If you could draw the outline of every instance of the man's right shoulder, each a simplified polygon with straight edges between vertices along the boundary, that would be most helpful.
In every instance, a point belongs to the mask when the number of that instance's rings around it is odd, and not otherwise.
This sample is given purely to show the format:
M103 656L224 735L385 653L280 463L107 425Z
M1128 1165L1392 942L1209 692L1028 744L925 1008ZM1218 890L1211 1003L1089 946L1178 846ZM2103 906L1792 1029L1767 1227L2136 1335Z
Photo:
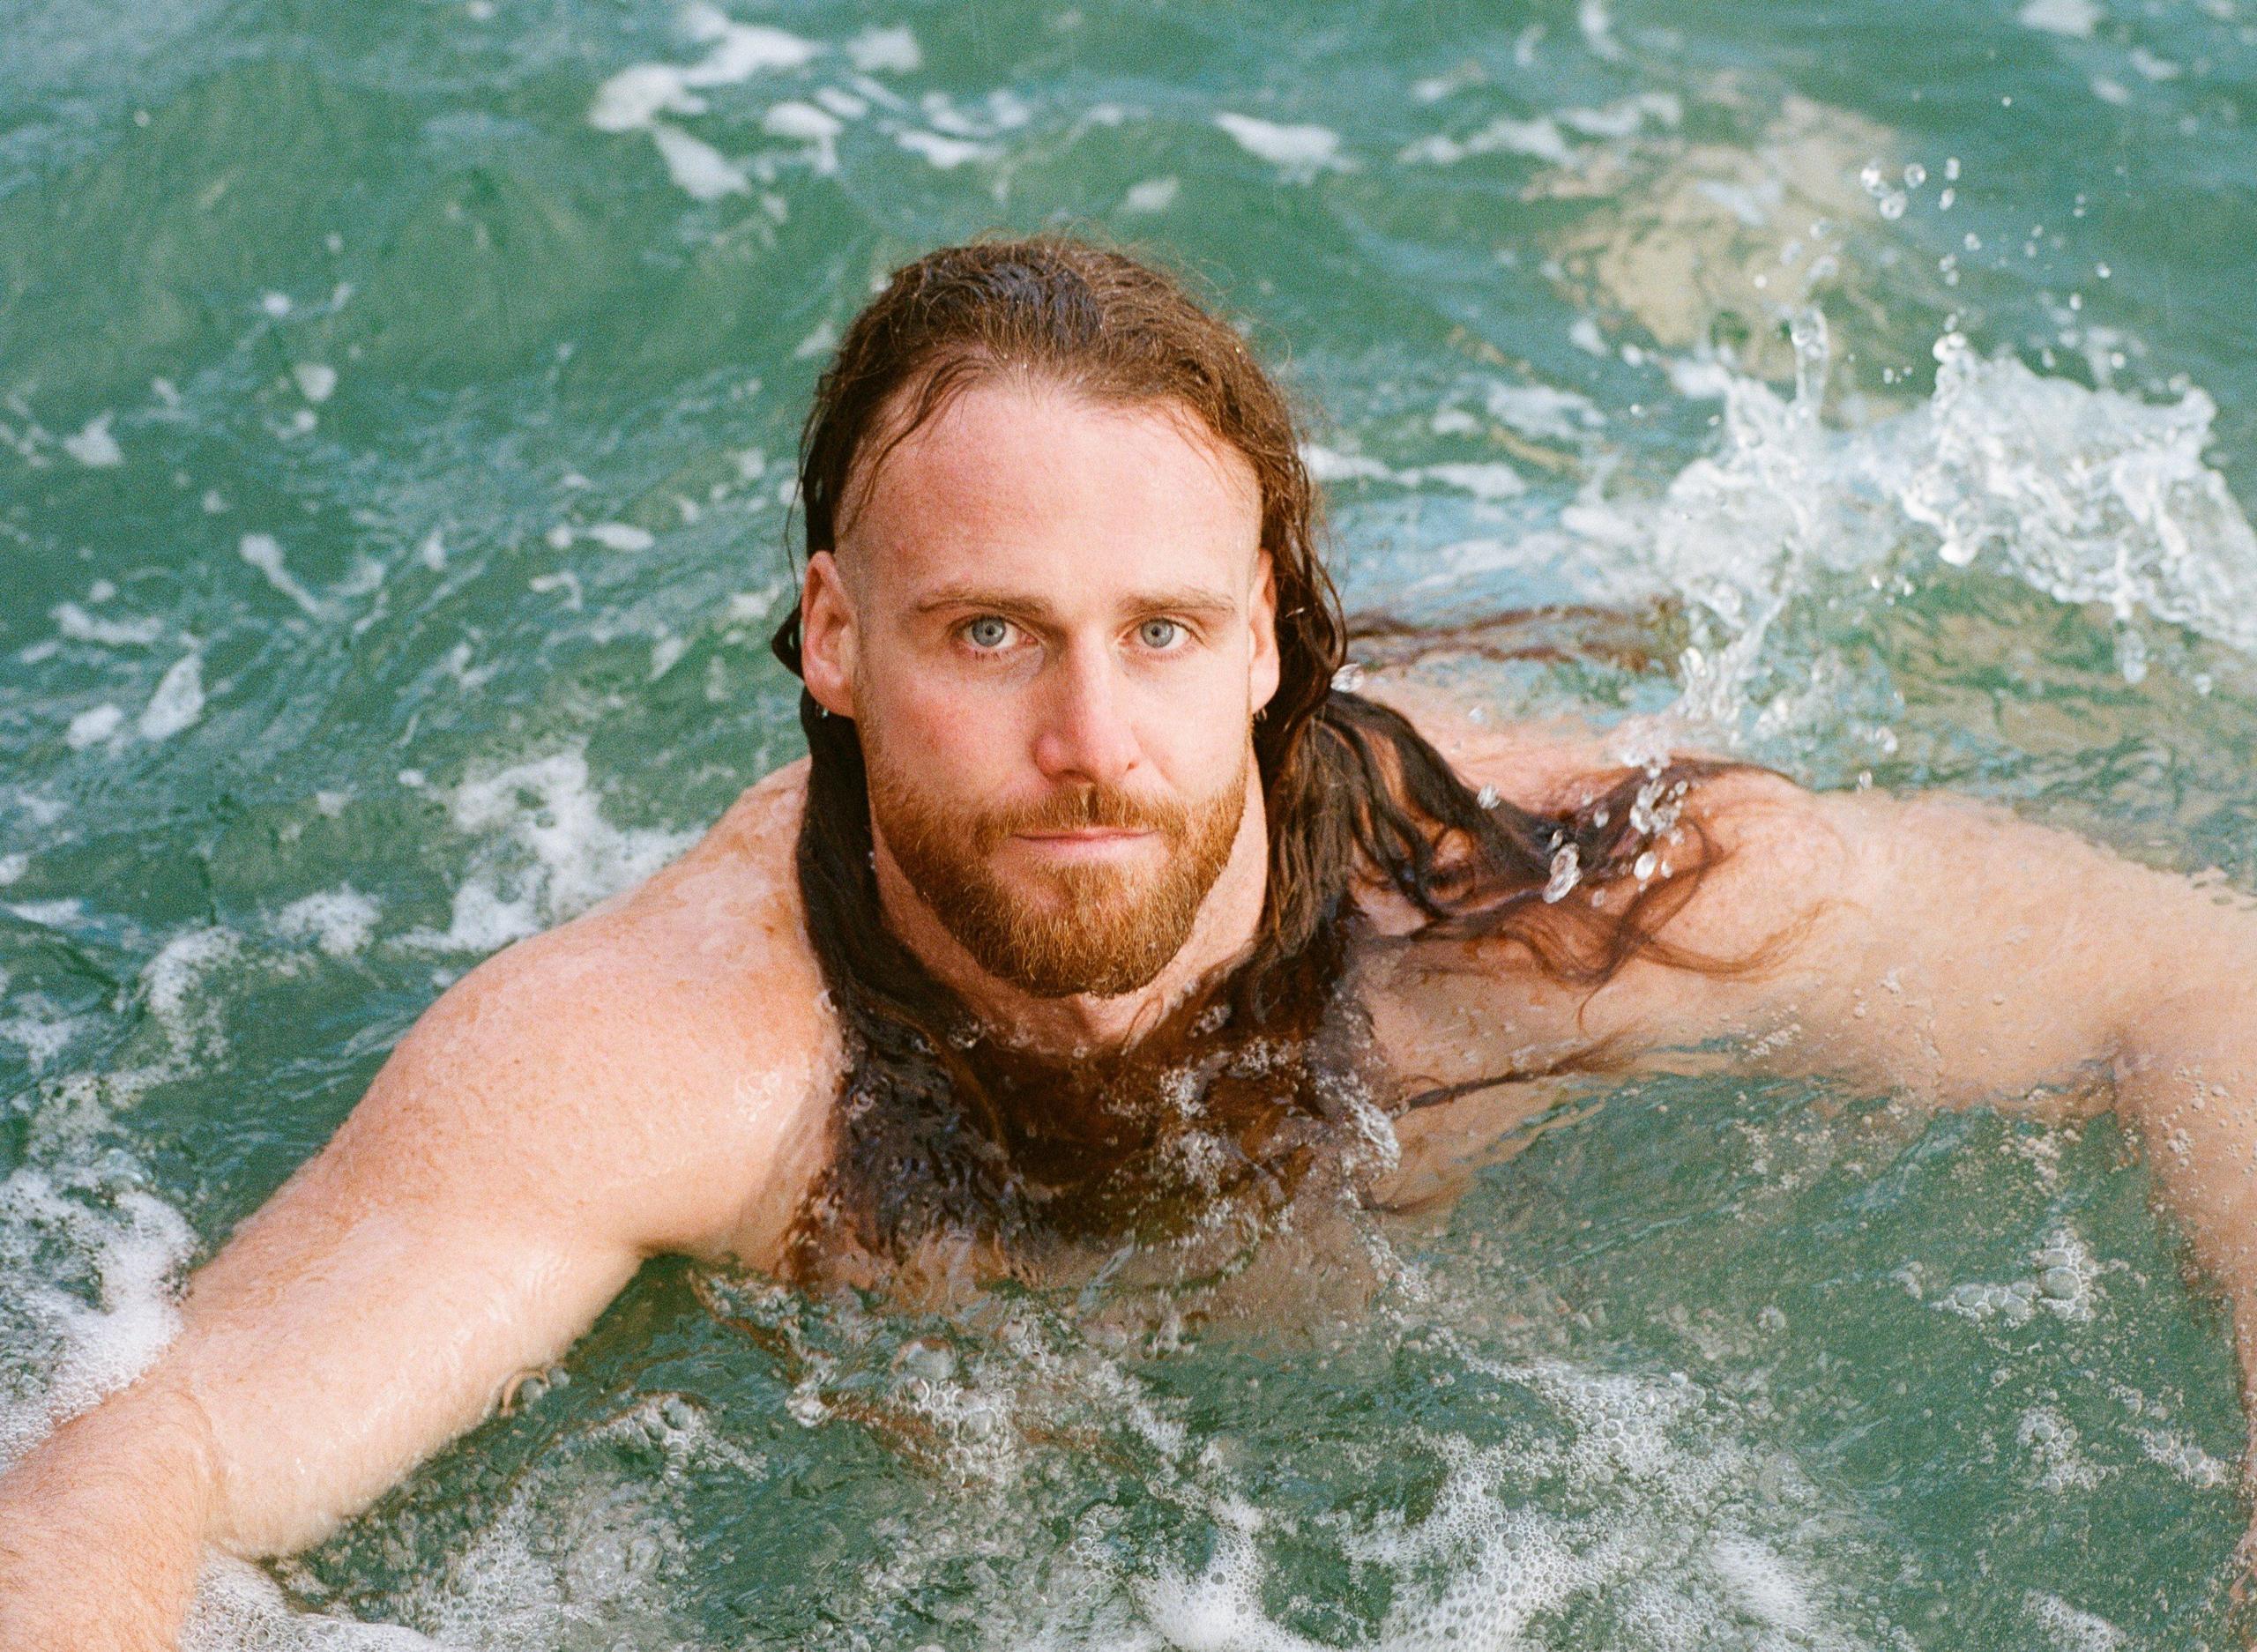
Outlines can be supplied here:
M674 1190L659 1243L669 1248L733 1250L760 1264L822 1165L841 1067L839 1032L807 933L795 870L795 848L805 791L805 763L782 769L746 792L695 846L652 877L572 920L495 954L449 989L403 1040L394 1060L456 1073L501 1075L495 1105L513 1133L568 1131L603 1151L650 1157Z

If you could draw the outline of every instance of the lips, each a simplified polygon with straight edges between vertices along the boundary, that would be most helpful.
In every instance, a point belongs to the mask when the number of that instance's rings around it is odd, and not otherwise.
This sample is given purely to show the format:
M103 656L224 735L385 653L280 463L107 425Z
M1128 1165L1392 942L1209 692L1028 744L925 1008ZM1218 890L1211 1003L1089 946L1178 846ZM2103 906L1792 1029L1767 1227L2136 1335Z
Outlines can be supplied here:
M1101 855L1122 850L1158 836L1152 830L1116 828L1084 828L1058 831L1023 832L1013 834L1013 840L1041 853L1069 857Z

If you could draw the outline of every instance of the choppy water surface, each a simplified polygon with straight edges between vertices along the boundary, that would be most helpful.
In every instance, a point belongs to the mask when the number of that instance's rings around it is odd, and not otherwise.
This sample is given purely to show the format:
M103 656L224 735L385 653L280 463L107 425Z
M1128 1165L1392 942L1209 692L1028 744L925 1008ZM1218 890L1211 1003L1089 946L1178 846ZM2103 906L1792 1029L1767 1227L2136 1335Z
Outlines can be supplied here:
M10 1440L134 1371L167 1335L169 1286L327 1135L420 1008L472 963L657 866L794 743L789 688L761 645L779 605L791 440L822 352L881 270L940 239L1065 217L1177 249L1255 321L1308 404L1352 606L1437 627L1516 614L1451 668L1504 711L1613 717L1674 706L1815 785L1955 785L2097 836L2144 859L2255 885L2256 359L2246 251L2257 240L2257 8L2250 0L1607 4L667 6L506 0L336 8L18 0L0 29L0 1362ZM1379 1302L1317 1330L1102 1336L1085 1304L1001 1294L950 1322L824 1307L673 1266L646 1273L563 1367L313 1555L212 1576L196 1643L244 1647L2221 1647L2242 1429L2223 1316L2188 1284L2136 1155L2113 1128L1918 1116L1874 1098L1683 1081L1620 1096L1493 1170L1437 1232L1398 1236Z

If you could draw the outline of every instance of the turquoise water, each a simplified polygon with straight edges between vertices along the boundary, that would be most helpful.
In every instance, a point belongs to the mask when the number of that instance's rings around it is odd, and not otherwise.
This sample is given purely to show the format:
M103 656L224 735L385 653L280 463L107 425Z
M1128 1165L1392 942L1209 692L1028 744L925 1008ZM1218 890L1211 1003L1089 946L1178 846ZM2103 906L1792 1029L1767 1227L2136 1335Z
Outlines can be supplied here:
M421 1008L480 956L650 870L795 746L791 688L764 648L785 592L790 446L824 346L888 266L940 240L1064 219L1175 251L1250 318L1306 404L1351 607L1443 630L1428 665L1508 714L1664 712L1817 785L1958 786L2167 865L2257 889L2257 542L2238 502L2257 496L2257 4L2048 0L2014 4L833 5L723 11L522 0L338 8L17 0L0 21L0 1372L10 1442L133 1371L163 1339L170 1285L324 1138ZM196 1643L246 1647L2223 1647L2243 1428L2223 1313L2189 1282L2136 1154L2106 1121L2068 1130L1809 1089L1673 1081L1558 1121L1432 1231L1372 1236L1389 1282L1369 1310L1252 1330L1197 1322L1123 1338L1092 1304L1001 1293L952 1322L813 1304L674 1265L653 1266L561 1369L313 1554L211 1577ZM2059 1250L2079 1280L2066 1299L2034 1287Z

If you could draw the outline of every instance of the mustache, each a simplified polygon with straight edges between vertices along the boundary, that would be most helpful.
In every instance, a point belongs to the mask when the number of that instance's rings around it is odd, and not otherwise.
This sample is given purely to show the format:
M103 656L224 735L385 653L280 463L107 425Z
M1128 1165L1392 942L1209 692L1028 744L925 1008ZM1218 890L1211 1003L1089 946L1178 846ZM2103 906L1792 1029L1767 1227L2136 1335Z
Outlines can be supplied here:
M992 847L1007 837L1024 833L1041 834L1092 829L1149 831L1180 837L1188 824L1189 810L1181 803L1140 798L1120 789L1099 785L1082 785L1054 794L1038 802L982 813L974 824L974 837L986 847Z

